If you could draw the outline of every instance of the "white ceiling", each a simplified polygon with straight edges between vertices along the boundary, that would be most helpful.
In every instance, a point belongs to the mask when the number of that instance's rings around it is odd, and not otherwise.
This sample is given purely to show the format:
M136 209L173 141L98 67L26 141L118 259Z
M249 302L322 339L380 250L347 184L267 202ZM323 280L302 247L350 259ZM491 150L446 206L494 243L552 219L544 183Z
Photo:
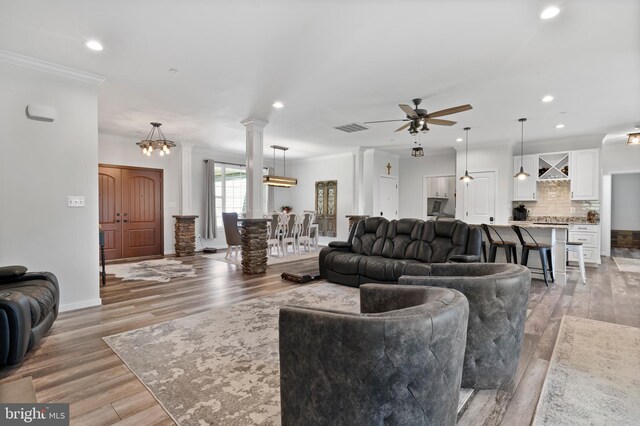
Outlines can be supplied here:
M506 142L519 139L519 117L528 117L524 138L531 140L628 131L640 118L640 2L636 0L557 0L562 13L548 22L538 19L547 2L532 0L473 1L335 0L325 1L283 0L257 1L103 0L0 0L0 48L106 76L107 80L99 90L99 131L138 139L146 134L150 121L162 121L168 139L207 145L222 151L244 153L244 130L239 121L251 116L271 121L265 130L265 143L289 146L288 158L340 152L362 146L400 147L405 154L413 140L407 132L395 133L396 123L372 125L372 129L349 135L332 128L352 122L404 118L397 103L409 103L413 97L424 97L422 106L431 111L469 102L475 109L448 117L460 123L452 128L436 126L421 141L427 150L455 146L464 126L471 126L470 144ZM102 52L92 52L83 45L87 39L97 39L105 46ZM556 101L545 105L540 98L550 92ZM270 105L280 99L286 107L276 111ZM557 122L567 125L563 130L554 129ZM169 72L169 67L181 70L177 76Z

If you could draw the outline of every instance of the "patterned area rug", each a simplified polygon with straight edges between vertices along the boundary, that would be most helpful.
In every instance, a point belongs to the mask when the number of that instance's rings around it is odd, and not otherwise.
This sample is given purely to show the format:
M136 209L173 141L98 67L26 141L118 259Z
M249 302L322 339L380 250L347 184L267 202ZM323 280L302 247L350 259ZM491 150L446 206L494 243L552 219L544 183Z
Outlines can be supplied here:
M165 282L169 282L171 278L192 277L196 277L195 268L191 265L184 265L182 261L166 259L155 259L146 261L131 263L114 264L106 265L106 273L115 275L125 281L139 280Z
M637 425L640 418L640 328L631 327L570 316L564 316L532 425Z
M313 259L317 259L320 251L312 251L309 253L297 254L293 254L289 253L287 256L277 257L273 256L269 256L267 260L267 265L270 266L279 264L299 261ZM230 264L234 264L241 265L242 254L240 251L237 262L237 264L235 260L235 256L231 255L229 258L225 259L225 253L224 251L221 253L211 254L202 256L204 257L226 263Z
M321 282L191 316L105 338L105 342L116 352L179 425L280 425L278 333L278 307L287 304L359 312L359 290L355 288ZM462 390L460 407L468 401L472 391Z
M623 272L631 272L640 273L640 259L628 258L624 258L614 257L613 259L617 265L619 270Z

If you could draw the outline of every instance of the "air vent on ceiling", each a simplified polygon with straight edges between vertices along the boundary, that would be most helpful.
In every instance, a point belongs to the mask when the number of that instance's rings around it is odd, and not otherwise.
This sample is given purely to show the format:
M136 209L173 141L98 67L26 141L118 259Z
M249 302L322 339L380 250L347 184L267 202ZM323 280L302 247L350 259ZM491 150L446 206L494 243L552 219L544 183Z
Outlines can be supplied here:
M349 133L361 131L369 129L369 127L356 123L352 123L344 125L340 126L334 128L342 131Z

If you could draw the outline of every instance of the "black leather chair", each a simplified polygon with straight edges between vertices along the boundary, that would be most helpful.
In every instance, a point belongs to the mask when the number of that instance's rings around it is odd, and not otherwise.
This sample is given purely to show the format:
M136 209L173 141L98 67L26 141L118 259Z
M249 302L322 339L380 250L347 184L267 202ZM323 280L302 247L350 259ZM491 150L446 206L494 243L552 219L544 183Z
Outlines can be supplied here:
M279 331L281 417L283 426L296 425L455 425L456 421L467 327L468 303L464 296L455 290L426 287L366 284L360 287L361 314L323 310L309 307L284 307L280 308Z
M504 263L490 264L432 264L430 276L402 276L398 284L453 288L465 295L469 303L469 316L466 348L462 382L462 387L476 389L495 389L510 386L515 376L524 337L524 329L530 289L530 272L525 266Z
M486 262L495 263L496 256L498 248L504 248L507 263L511 263L513 257L513 263L517 264L517 243L510 241L505 241L494 227L483 223L481 226L486 235L489 246L489 255L487 259L486 251L484 254ZM493 239L494 234L498 239ZM484 243L483 245L483 251L484 249Z
M553 272L552 249L552 245L538 243L527 229L512 224L512 228L516 234L522 246L522 265L527 266L529 253L532 249L539 252L542 267L541 270L546 286L548 286L547 272L549 272L552 282L555 282ZM528 238L532 241L527 241L524 237L523 232L527 234ZM537 268L529 268L532 269L539 269Z
M39 272L27 273L27 269L23 266L6 266L0 268L0 367L19 363L28 351L32 349L49 330L57 317L59 305L59 289L57 279L51 272Z

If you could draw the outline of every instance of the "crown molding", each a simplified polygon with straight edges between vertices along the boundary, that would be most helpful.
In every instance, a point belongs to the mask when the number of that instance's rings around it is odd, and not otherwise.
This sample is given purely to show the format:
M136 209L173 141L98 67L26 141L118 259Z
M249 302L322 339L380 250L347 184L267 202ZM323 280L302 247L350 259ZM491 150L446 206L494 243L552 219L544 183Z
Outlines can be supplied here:
M3 62L36 70L59 76L68 78L90 84L100 85L105 81L105 77L95 74L56 64L46 61L34 58L8 51L0 49L0 62Z

